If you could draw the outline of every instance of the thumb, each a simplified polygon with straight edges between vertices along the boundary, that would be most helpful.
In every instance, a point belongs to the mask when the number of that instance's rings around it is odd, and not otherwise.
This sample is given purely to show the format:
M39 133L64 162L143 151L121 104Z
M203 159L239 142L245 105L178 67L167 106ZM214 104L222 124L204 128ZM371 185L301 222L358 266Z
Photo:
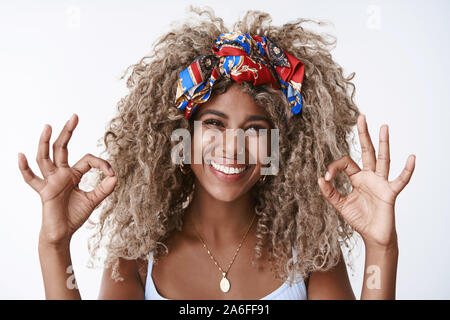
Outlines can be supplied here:
M334 187L331 183L331 182L326 180L322 177L321 176L318 180L319 187L321 191L322 194L329 203L340 213L342 212L343 205L345 201L345 196L341 195Z
M86 193L87 197L94 206L95 207L99 205L106 197L112 193L117 182L117 177L115 176L107 176L95 189L91 191Z

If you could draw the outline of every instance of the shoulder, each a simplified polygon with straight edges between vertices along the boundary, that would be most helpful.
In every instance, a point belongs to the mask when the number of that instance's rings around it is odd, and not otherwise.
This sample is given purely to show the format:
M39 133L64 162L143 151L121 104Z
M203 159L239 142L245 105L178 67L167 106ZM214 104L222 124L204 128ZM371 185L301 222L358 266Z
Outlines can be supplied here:
M123 258L119 258L118 271L122 280L117 281L111 278L113 268L105 268L103 273L99 295L99 299L144 299L146 274L147 272L146 268L147 264L146 260L141 259L129 260Z
M341 257L336 266L327 271L317 271L313 272L305 279L305 283L308 294L308 299L324 299L329 300L350 299L354 300L355 298L349 279L345 262L342 252Z
M307 273L309 274L305 277L307 278L304 278L304 283L307 290L309 282L309 281L311 274L312 273Z
M148 261L143 259L136 259L135 262L138 274L143 287L145 288L146 279L147 275L148 265Z

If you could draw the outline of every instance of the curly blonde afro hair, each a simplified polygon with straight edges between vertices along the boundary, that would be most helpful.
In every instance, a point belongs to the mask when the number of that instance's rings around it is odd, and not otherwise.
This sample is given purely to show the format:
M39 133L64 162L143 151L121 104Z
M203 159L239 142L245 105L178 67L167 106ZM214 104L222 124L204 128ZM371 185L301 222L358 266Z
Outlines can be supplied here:
M118 102L117 114L109 123L102 139L107 158L119 179L114 191L104 202L96 226L97 230L88 241L92 259L104 242L107 253L104 263L113 268L112 277L120 280L118 269L119 258L147 260L151 251L158 257L169 252L164 242L174 230L181 230L183 223L183 213L193 193L194 179L192 175L183 175L171 159L171 148L176 143L170 140L173 130L180 128L192 129L192 125L174 105L178 74L190 64L197 55L211 54L211 49L220 34L232 31L239 31L271 38L283 49L304 63L305 73L302 89L303 105L301 114L293 116L287 100L281 92L266 85L254 86L249 83L240 83L241 87L255 99L256 103L264 108L279 131L279 172L261 186L256 185L251 191L256 199L257 229L257 242L254 249L254 258L260 258L263 246L268 245L273 274L279 279L293 279L297 276L303 278L314 271L325 271L336 265L341 257L341 244L348 246L354 231L322 196L317 181L324 174L329 163L349 153L349 140L359 112L353 100L355 88L351 81L354 75L344 76L342 67L335 62L330 53L335 43L332 37L314 32L305 28L305 23L323 24L309 19L301 19L278 26L271 25L271 15L258 11L248 11L229 31L221 18L216 17L212 9L190 8L197 18L183 21L156 40L152 52L126 70L129 93ZM348 178L340 172L332 183L340 193L347 193L352 190ZM224 78L215 85L212 94L221 94L233 81ZM293 248L296 253L297 264L290 257Z

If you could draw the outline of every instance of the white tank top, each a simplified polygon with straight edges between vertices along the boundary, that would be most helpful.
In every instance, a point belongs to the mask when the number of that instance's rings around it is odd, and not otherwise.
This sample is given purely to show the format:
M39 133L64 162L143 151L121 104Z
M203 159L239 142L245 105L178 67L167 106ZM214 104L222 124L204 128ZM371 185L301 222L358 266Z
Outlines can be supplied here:
M294 281L290 287L287 279L279 288L260 299L261 300L307 300L307 292L305 284L303 280L298 281ZM152 276L153 256L153 251L150 255L149 260L145 288L145 300L169 300L159 294L155 286ZM295 249L293 249L294 264L296 261Z

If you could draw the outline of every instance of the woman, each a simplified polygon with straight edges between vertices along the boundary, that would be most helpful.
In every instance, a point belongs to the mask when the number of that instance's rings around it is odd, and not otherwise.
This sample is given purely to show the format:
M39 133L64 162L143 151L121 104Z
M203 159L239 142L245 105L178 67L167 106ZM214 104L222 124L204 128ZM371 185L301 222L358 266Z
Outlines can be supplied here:
M118 103L118 114L110 123L104 138L108 161L88 154L71 167L68 163L68 142L78 122L76 114L69 120L53 144L53 160L49 155L51 127L46 125L40 137L37 159L43 178L37 177L29 167L24 155L19 153L19 167L25 180L41 196L43 219L39 239L39 254L47 299L80 299L79 290L67 277L71 271L70 240L75 231L85 223L94 209L103 203L98 230L91 240L93 258L104 240L108 252L99 298L108 299L354 299L340 245L348 245L355 229L362 237L366 250L365 273L361 299L394 299L398 250L394 218L395 199L411 178L415 165L415 156L411 155L398 179L388 182L390 160L388 126L381 126L377 158L368 132L366 120L353 103L354 86L328 52L331 44L322 36L303 28L304 19L278 27L270 25L270 15L251 10L229 31L211 10L195 10L199 15L199 22L184 23L159 39L152 54L134 65L127 83L130 93ZM181 164L174 163L172 150L179 144L173 137L174 130L185 128L191 135L191 151ZM362 151L362 170L349 156L348 139L356 123ZM78 188L81 177L92 168L100 169L102 180L93 191L85 192ZM276 153L274 174L268 174L258 145ZM245 145L241 148L226 132L245 132ZM195 131L196 122L203 131ZM210 131L217 134L213 140Z

